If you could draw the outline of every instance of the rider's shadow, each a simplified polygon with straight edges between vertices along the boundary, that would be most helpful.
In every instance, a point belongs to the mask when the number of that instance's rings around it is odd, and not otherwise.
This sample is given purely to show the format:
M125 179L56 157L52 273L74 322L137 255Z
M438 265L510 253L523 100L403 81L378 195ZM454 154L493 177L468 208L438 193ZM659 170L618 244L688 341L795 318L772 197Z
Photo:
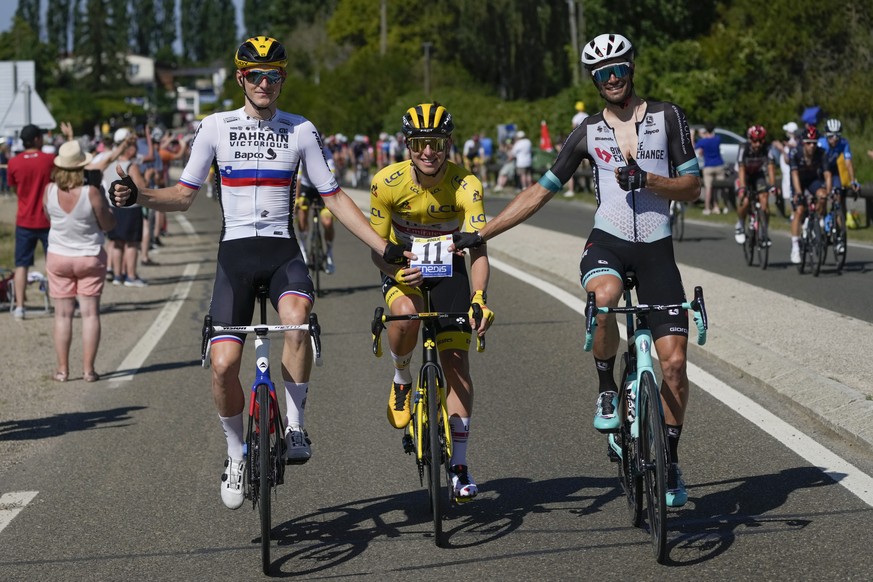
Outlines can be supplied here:
M827 475L816 467L796 467L772 474L709 483L695 484L689 491L691 504L676 517L668 513L669 554L667 563L676 566L690 566L713 559L730 549L738 534L771 534L802 529L813 522L808 516L793 515L789 517L768 514L782 507L787 501L790 495L798 490L836 485L842 474ZM697 498L694 493L705 488L716 488L715 492Z
M332 568L363 553L372 542L382 539L413 535L432 538L433 528L426 489L418 489L401 494L365 499L321 509L317 512L289 520L274 527L271 536L277 543L280 549L290 547L294 550L276 559L275 570L281 577L282 563L293 562L293 576L312 574ZM538 481L522 478L511 478L489 481L475 501L468 504L452 505L446 510L443 522L443 548L464 548L492 542L518 529L529 514L563 511L581 516L597 512L622 495L614 477L585 477L575 476Z

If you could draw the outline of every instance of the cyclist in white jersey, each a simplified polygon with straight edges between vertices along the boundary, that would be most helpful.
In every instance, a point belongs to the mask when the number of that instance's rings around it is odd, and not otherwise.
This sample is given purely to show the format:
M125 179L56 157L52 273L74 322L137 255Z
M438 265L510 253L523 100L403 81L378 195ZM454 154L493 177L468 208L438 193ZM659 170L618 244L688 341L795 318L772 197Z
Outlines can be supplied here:
M304 117L278 110L276 103L284 83L287 58L284 48L274 39L262 36L248 39L235 51L236 81L245 94L245 105L240 109L212 114L201 122L191 148L191 156L177 185L158 189L138 189L119 167L120 180L112 183L109 195L116 206L138 204L161 211L188 210L213 165L220 184L219 195L223 218L213 296L210 312L216 324L249 326L253 316L256 287L265 283L282 325L306 324L314 301L313 286L293 230L293 194L299 163L305 163L310 179L333 215L364 243L391 263L414 257L397 245L388 243L371 228L366 217L338 185L325 160L322 141L314 125ZM243 504L243 412L245 397L239 379L243 337L229 334L212 338L212 393L227 440L227 457L221 480L221 498L226 506L234 510ZM303 422L312 359L310 342L305 332L286 332L282 360L287 409L287 463L305 463L311 456L311 447Z
M622 295L624 275L632 269L638 277L637 295L640 303L659 304L683 302L685 294L673 254L669 212L670 200L692 202L700 193L700 173L685 114L679 107L670 103L643 100L633 92L634 50L629 40L618 34L601 34L584 46L581 59L606 104L604 110L585 119L569 136L553 166L540 181L522 192L478 233L462 233L455 235L455 248L474 247L529 218L561 189L585 158L592 164L598 206L593 227L580 262L581 283L586 292L595 292L598 305L617 306ZM672 315L665 312L649 318L663 374L662 394L671 460L668 476L667 504L676 508L687 502L687 494L678 465L678 442L685 416L689 386L686 371L688 320L685 311ZM600 316L594 339L593 352L600 382L594 425L600 431L618 429L617 390L613 368L620 340L615 315Z

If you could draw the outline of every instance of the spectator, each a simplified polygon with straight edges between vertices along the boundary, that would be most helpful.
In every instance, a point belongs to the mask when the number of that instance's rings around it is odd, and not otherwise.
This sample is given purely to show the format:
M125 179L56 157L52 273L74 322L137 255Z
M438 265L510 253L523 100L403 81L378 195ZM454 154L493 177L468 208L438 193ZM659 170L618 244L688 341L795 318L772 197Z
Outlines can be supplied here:
M531 186L532 180L532 144L523 131L518 131L515 136L515 142L511 150L511 157L515 160L516 170L519 179L521 191Z
M704 207L703 214L708 215L729 212L726 204L720 209L717 200L713 200L713 182L724 175L725 164L720 152L721 137L714 132L713 124L707 124L705 128L701 130L701 136L695 144L695 148L703 158Z
M25 318L25 296L28 271L34 264L34 256L37 244L41 242L45 253L47 249L50 223L44 212L42 204L42 196L46 186L50 182L54 155L42 152L43 138L42 129L30 123L22 128L20 135L24 150L8 161L8 181L10 186L15 188L18 199L16 220L14 285L15 295L15 306L13 312L15 319L21 320Z
M498 161L500 164L494 192L501 192L509 180L515 178L516 174L515 165L515 161L510 154L512 146L511 140L506 140L501 146L498 155Z
M777 197L775 201L778 208L783 217L787 217L786 210L789 206L792 195L792 187L790 165L790 160L793 150L797 148L798 143L796 134L799 128L796 122L792 121L782 126L785 133L785 140L774 140L772 144L776 151L779 162L781 177L781 197Z
M109 233L109 237L112 242L110 249L110 265L114 275L113 285L123 285L129 287L144 287L148 285L137 274L139 252L143 234L143 219L141 205L113 209L117 224ZM134 163L137 153L137 136L125 128L119 128L114 135L114 142L122 148L116 164L111 164L104 170L102 183L104 191L108 193L112 181L120 179L116 169L119 165L131 177L139 188L145 188L145 182L138 164Z
M77 298L82 322L83 366L83 379L89 383L100 379L95 370L95 361L101 333L99 306L107 268L107 255L103 247L104 231L113 228L116 221L109 209L108 202L97 187L84 185L84 168L92 160L92 154L83 152L78 141L73 140L63 143L55 160L50 182L44 194L44 209L51 223L46 266L50 294L54 302L55 314L53 334L58 366L54 378L58 382L67 381L69 374L69 354L72 337L72 323Z
M490 182L489 171L489 166L494 153L493 139L483 133L480 138L481 150L480 178L483 188L488 188Z
M9 145L3 142L0 146L0 193L5 194L8 192L9 188L7 177L7 166L9 159Z
M576 101L575 108L576 112L571 120L573 130L580 125L588 116L587 112L585 112L585 105L583 101ZM571 177L567 184L567 189L564 194L564 197L570 198L575 195L575 177ZM586 190L590 190L590 186L586 177L585 182L585 186ZM588 166L587 161L583 164L584 168Z

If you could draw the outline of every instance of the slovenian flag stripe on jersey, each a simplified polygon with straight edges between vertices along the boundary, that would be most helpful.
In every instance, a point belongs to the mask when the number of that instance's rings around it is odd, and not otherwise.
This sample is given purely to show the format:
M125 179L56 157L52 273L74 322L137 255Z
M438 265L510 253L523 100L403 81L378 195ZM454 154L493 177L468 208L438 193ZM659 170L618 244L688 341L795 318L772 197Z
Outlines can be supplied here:
M221 173L221 184L231 187L262 186L274 186L285 187L291 185L294 172L282 170L256 169L252 169L234 170L230 168L225 168Z

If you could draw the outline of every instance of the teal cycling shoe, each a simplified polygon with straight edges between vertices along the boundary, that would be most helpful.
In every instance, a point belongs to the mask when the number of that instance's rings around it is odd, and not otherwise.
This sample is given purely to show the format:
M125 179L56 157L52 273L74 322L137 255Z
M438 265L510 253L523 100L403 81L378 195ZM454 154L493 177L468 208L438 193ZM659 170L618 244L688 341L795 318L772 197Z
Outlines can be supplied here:
M667 480L666 503L668 507L681 507L685 505L688 499L688 495L684 481L682 478L682 472L677 463L670 463L668 469Z
M618 430L620 422L619 416L617 412L618 398L618 394L614 391L605 391L600 393L597 399L594 421L594 428L599 431L604 432L612 432Z

